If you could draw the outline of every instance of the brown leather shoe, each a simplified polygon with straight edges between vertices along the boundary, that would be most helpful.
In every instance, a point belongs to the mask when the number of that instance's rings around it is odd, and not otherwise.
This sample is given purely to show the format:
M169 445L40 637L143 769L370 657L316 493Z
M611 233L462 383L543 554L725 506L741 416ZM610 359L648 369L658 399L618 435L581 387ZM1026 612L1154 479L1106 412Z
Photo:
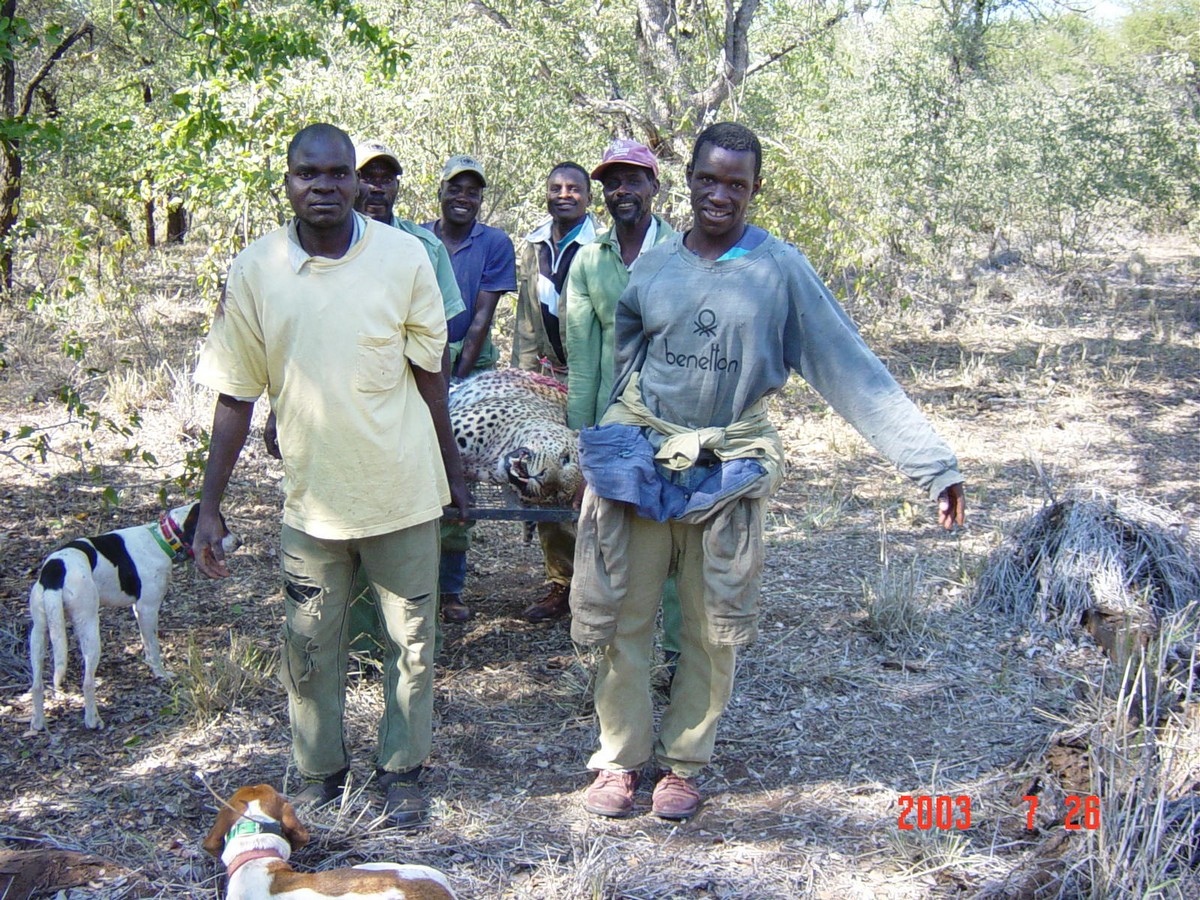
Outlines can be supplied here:
M542 599L528 607L522 613L522 617L528 622L541 622L559 618L569 613L569 606L570 586L556 583L551 583L546 594Z
M608 817L619 818L630 816L634 809L634 796L640 777L638 771L618 771L600 770L593 784L587 790L584 801L584 808L591 813Z
M660 818L676 820L689 818L697 812L702 802L701 794L690 779L683 778L667 770L662 774L652 794L652 812Z
M440 597L441 614L443 621L450 623L463 623L473 618L473 612L468 606L461 602L461 595L456 593L442 593Z

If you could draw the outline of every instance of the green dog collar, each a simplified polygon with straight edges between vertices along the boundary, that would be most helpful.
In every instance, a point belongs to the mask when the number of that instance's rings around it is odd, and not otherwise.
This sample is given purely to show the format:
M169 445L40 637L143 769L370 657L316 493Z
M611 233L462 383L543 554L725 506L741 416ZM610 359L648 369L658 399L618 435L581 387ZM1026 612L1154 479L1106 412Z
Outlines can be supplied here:
M225 837L225 844L238 837L259 834L270 834L282 837L283 835L280 823L274 821L260 822L243 817L236 822Z
M174 558L177 554L176 549L166 542L161 535L157 526L151 524L148 529L154 539L163 551L170 557Z

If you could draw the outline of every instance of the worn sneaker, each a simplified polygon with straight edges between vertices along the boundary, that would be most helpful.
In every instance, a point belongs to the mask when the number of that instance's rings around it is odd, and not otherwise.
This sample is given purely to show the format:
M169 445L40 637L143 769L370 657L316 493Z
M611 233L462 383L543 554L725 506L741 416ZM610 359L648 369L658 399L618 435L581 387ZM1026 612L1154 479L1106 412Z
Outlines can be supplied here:
M290 800L296 809L306 808L315 810L326 805L340 796L343 792L346 778L350 768L346 768L322 779L306 779L302 787Z
M619 818L631 815L634 808L634 796L639 780L639 773L635 771L619 771L601 770L585 794L584 807L588 812L608 817Z
M701 794L690 779L683 778L667 770L662 774L652 794L652 811L654 815L666 819L686 819L694 815L700 807L702 800Z
M407 828L417 826L425 820L428 812L428 803L418 781L422 766L408 772L402 773L390 772L376 768L376 787L384 793L384 812L390 825L401 828Z

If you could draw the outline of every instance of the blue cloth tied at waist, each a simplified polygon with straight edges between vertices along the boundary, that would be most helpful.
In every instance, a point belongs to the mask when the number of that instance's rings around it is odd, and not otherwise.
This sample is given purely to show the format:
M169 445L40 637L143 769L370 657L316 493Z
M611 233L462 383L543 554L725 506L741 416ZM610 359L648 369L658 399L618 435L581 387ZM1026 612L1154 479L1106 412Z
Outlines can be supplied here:
M589 486L600 498L633 504L639 515L660 522L689 515L698 515L745 489L748 484L762 477L767 469L755 458L738 458L708 463L702 462L682 470L673 470L656 461L655 449L640 427L621 424L609 424L583 430L580 435L580 464Z

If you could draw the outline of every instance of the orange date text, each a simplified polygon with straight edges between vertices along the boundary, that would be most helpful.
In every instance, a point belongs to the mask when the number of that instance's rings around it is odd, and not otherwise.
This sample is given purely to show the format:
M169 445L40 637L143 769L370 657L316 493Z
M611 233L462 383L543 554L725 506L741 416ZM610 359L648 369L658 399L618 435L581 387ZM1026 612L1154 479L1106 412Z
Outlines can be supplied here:
M968 830L971 826L971 804L970 797L965 795L952 796L946 795L901 795L897 802L899 807L898 828L903 831L922 830Z

